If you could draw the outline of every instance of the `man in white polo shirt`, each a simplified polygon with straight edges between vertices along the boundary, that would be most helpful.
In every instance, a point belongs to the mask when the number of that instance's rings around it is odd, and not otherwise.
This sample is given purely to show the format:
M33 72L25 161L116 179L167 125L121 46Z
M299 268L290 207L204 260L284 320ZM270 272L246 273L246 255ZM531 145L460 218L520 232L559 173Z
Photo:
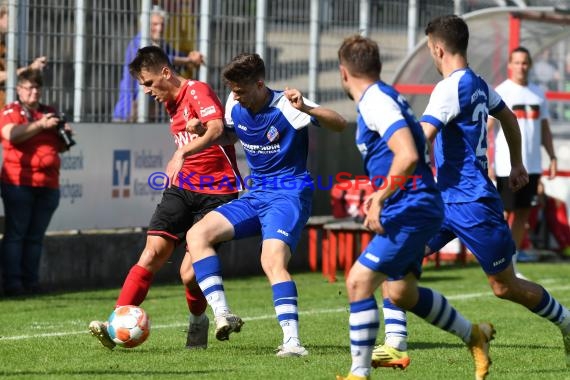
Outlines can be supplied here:
M495 89L500 94L504 101L516 116L519 124L522 140L522 151L523 163L529 174L529 183L515 193L508 187L508 179L511 168L508 146L503 132L498 121L490 117L488 123L488 129L495 128L495 146L494 167L490 167L490 178L496 178L497 187L502 199L517 250L513 263L518 259L523 262L523 254L519 256L518 252L525 233L529 215L536 198L538 185L542 171L541 156L541 144L545 148L550 158L549 171L549 178L555 178L557 167L549 121L549 113L545 95L539 86L528 82L529 72L532 66L532 60L529 52L526 48L518 46L510 53L508 65L509 77ZM515 268L515 273L520 274Z

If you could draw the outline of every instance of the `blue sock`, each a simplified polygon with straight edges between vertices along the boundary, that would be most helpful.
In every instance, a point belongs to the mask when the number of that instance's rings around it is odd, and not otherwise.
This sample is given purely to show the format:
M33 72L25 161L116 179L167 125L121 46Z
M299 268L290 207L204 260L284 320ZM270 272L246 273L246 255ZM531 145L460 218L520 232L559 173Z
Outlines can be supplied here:
M298 330L298 309L297 305L298 295L295 282L291 281L287 281L272 285L274 307L278 321L283 331L283 344L287 345L300 345Z
M350 344L352 360L351 373L358 376L366 377L370 375L372 353L379 327L379 315L377 303L374 296L366 299L350 303L350 314L349 318L350 336Z
M221 272L221 264L218 255L213 255L193 263L193 265L197 281L209 305L211 306L215 316L218 316L229 312L230 310L226 300Z
M569 313L568 309L563 306L554 298L543 287L543 296L541 300L538 305L534 308L529 310L534 313L542 317L547 319L561 328L564 333L570 333L570 322Z
M419 297L418 302L410 311L422 318L433 325L451 333L459 337L467 344L471 338L471 323L462 316L456 309L451 306L443 295L429 288L418 287Z
M389 298L383 298L383 310L385 329L385 344L400 351L407 351L407 319L406 312L392 303Z

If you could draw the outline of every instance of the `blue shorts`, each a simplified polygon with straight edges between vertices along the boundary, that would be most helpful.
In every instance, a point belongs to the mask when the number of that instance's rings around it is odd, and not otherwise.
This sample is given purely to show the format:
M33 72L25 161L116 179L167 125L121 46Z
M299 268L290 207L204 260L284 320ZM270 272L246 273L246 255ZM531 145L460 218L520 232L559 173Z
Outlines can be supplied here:
M413 272L419 279L422 269L422 264L426 244L431 237L439 231L441 223L441 219L435 219L433 224L420 229L405 228L395 223L388 223L383 226L385 230L385 234L375 236L358 258L358 262L370 269L376 272L380 272L388 276L388 280L398 280L403 278L407 273Z
M515 245L508 225L504 218L501 200L492 198L482 198L475 202L445 204L445 219L440 231L428 244L431 250L437 251L450 241L456 237L470 250L477 259L486 274L496 274L506 269L512 260L512 256L515 252Z
M308 191L304 194L298 195L281 192L262 190L253 190L246 193L238 199L218 207L215 211L221 213L234 227L235 234L233 239L239 239L254 236L261 234L263 240L270 239L277 239L285 242L293 252L298 244L302 231L311 213L312 203L312 191Z

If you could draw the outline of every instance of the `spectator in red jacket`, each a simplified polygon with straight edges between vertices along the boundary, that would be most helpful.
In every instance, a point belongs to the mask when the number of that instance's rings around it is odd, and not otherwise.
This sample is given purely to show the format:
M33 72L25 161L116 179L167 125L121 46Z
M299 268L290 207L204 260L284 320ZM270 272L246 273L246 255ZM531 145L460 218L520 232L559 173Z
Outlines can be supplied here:
M17 93L19 100L5 106L0 114L0 127L4 157L1 176L1 192L5 213L5 232L2 244L3 289L6 296L15 296L39 292L39 267L44 235L54 212L58 206L60 197L59 186L60 153L68 148L57 133L57 127L61 120L57 116L56 110L50 106L40 103L42 84L41 71L29 69L21 72L17 80ZM69 126L65 125L65 130L70 131Z

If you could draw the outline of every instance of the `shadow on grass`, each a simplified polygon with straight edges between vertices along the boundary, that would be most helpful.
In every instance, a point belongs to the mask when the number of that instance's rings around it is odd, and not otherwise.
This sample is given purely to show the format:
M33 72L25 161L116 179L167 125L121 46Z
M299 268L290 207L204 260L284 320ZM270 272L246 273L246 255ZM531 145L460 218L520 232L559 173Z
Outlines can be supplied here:
M459 343L436 342L419 342L413 341L415 342L409 342L409 350L438 349L446 348L449 349L465 348L465 344Z
M500 347L512 349L519 349L523 350L536 349L540 350L541 349L552 349L556 350L560 348L560 345L547 345L519 344L506 344L500 343L498 344L492 343L492 347Z
M447 348L464 348L465 344L460 343L432 342L418 342L414 341L409 343L409 348L412 350L428 349ZM536 349L538 350L543 349L557 349L561 347L558 345L548 345L518 344L513 344L495 343L496 341L491 342L491 348L496 348L498 347L512 349L519 349L523 350Z
M131 369L127 370L119 370L111 368L104 368L100 370L67 370L43 371L39 370L35 371L1 371L0 376L4 377L8 377L12 376L20 378L27 376L89 376L93 378L107 377L111 375L125 375L131 377L135 375L148 376L163 376L186 375L204 375L213 373L217 373L220 371L191 370L169 371L139 371ZM225 369L231 371L232 369Z

